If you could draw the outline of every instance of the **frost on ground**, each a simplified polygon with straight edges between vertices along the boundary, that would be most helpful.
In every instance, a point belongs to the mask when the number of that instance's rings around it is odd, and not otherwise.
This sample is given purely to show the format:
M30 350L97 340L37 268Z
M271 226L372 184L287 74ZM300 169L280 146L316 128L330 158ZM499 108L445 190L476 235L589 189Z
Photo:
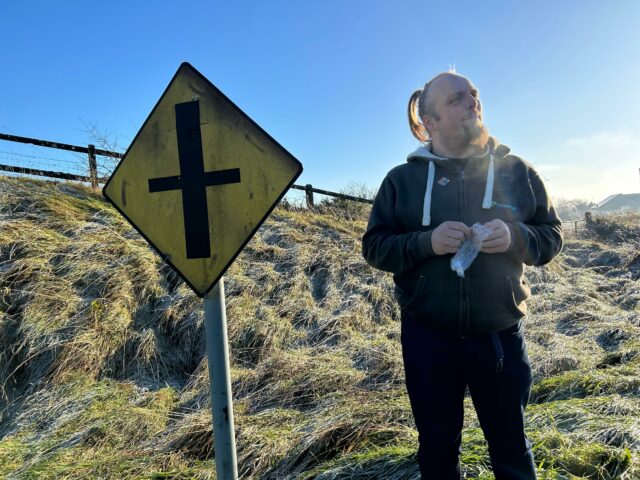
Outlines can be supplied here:
M94 192L74 185L1 177L0 181L0 478L215 478L202 304L125 221ZM417 436L404 386L399 335L399 313L393 298L391 276L368 267L360 256L360 241L368 214L367 207L324 204L314 213L288 205L278 206L225 276L239 469L242 479L419 479L416 461ZM598 219L576 237L568 234L563 252L549 266L526 269L534 295L524 329L535 377L526 424L541 479L640 479L640 217L630 215ZM467 396L462 461L464 478L493 479L486 444L471 402Z

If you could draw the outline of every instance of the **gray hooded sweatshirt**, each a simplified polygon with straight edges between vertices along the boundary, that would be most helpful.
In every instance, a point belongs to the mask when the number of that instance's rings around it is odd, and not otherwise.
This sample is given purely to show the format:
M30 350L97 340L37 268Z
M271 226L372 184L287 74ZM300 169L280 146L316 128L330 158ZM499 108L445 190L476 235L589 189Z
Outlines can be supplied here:
M525 264L539 266L548 263L561 249L563 242L561 223L539 175L529 163L509 153L510 149L491 137L485 154L465 159L444 158L433 154L428 143L409 155L406 163L389 171L382 183L374 201L367 229L362 239L362 254L369 265L394 274L395 296L402 310L416 320L435 330L460 336L472 336L495 332L510 327L526 314L526 302L531 293L523 274ZM507 252L496 254L480 253L461 279L450 267L451 254L435 255L431 245L431 233L444 221L459 221L469 226L475 223L485 223L497 218L504 221L510 229L512 242Z

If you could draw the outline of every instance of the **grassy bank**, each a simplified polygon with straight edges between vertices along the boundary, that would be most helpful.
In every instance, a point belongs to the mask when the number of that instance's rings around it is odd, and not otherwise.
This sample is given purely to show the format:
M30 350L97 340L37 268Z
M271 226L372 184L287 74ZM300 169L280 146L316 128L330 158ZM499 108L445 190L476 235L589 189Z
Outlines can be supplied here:
M159 259L129 225L95 193L75 185L0 177L0 478L192 478L215 479L201 301ZM326 208L316 213L280 205L225 275L239 470L243 479L418 479L416 460L417 436L404 386L399 335L399 312L392 296L391 276L367 267L360 255L360 239L366 224L366 206L347 212ZM540 479L640 479L640 218L629 215L595 222L578 237L568 237L562 254L548 266L526 270L535 295L524 328L535 378L525 427L533 444ZM467 395L462 459L465 478L491 479L489 454L470 399Z

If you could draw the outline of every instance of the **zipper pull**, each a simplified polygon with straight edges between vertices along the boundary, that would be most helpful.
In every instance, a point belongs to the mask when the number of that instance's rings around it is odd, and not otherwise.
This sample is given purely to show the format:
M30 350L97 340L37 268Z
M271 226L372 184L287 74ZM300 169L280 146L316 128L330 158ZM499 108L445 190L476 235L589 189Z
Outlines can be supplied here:
M511 205L506 204L498 203L495 201L492 202L492 207L498 207L507 208L515 212L517 211L517 208Z

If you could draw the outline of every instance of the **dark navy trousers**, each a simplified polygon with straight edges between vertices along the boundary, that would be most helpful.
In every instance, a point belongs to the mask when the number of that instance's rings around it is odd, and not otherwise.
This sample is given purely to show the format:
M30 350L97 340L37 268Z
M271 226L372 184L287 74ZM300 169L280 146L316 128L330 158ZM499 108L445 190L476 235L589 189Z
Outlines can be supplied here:
M532 376L521 320L516 325L496 333L473 337L462 338L429 330L403 311L402 316L401 338L407 389L419 437L418 461L423 480L459 480L461 476L459 457L461 450L464 394L467 384L487 443L495 480L536 480L536 470L530 442L524 431L524 414L529 398Z

